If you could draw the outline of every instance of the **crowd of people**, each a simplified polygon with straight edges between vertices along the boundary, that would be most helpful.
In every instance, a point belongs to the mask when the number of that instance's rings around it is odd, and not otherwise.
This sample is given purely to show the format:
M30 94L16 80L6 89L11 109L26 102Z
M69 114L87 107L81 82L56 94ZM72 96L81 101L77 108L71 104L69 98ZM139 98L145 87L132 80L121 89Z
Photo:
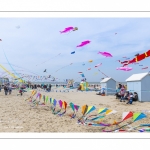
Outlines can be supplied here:
M7 84L3 86L1 84L0 87L0 93L3 87L5 95L9 95L8 94L10 95L12 93L12 89L11 85Z
M116 92L115 97L116 95L116 99L120 99L120 102L126 102L127 101L126 105L127 104L131 104L134 102L132 101L137 101L138 100L138 96L137 92L132 92L134 93L127 91L127 88L123 85L119 84L117 89Z

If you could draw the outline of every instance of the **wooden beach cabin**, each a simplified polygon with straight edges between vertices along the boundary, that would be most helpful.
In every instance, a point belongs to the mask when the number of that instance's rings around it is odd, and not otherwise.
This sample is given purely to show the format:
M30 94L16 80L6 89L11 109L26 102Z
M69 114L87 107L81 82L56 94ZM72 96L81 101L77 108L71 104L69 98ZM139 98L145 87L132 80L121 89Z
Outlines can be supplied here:
M146 73L144 73L134 74L127 79L126 78L127 86L127 90L133 93L133 92L137 92L138 94L138 100L141 102L145 102L149 101L150 103L150 73L148 72Z
M105 94L108 95L114 95L116 92L116 81L114 79L110 78L105 78L100 82L101 86L101 90L103 87L105 90Z

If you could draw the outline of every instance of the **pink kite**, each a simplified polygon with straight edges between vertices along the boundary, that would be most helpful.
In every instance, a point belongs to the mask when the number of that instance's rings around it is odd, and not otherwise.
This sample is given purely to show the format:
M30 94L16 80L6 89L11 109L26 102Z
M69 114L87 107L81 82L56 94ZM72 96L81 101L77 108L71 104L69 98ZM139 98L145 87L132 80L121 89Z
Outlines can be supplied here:
M65 28L62 32L61 30L60 33L66 33L72 31L70 30L75 31L79 29L76 27L69 27Z
M81 44L76 46L77 47L81 47L86 45L90 43L92 41L86 40L88 41L83 41Z
M127 71L131 71L132 69L132 67L118 67L120 68L116 68L116 70L120 70Z
M101 62L99 65L98 63L95 67L95 68L101 66L102 64Z
M145 68L141 68L144 69L148 69L148 67L143 67Z
M107 57L113 57L110 53L106 52L99 52L97 53Z

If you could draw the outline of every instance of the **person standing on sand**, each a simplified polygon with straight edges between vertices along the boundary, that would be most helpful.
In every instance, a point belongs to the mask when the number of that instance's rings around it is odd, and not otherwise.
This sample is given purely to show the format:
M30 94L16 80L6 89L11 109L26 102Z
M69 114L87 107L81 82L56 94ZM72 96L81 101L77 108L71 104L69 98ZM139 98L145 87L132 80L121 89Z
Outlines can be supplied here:
M120 91L121 99L120 97L120 102L122 102L124 97L124 95L126 91L124 85L122 85L122 87Z
M49 86L50 92L51 90L51 83Z
M7 95L8 91L8 89L6 85L5 84L4 89L5 95Z
M8 89L9 93L9 96L11 94L12 90L11 84Z
M0 84L0 91L1 93L2 86Z

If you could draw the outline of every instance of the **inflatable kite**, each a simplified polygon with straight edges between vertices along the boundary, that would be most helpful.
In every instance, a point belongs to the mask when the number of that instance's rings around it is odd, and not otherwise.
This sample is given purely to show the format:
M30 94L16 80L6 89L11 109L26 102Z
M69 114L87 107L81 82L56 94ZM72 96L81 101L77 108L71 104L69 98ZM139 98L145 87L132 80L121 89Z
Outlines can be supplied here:
M144 69L148 69L148 67L143 67L145 68L141 68Z
M90 43L92 41L86 40L88 41L83 41L81 44L76 46L77 47L81 47L86 45Z
M99 52L97 53L107 57L113 57L110 53L106 52Z
M93 60L89 60L90 63L94 61Z
M73 54L76 52L74 51L72 52L70 53Z
M102 64L101 62L99 65L98 63L95 67L95 68L101 66Z
M46 69L43 71L46 72Z
M116 68L116 70L119 70L128 71L132 70L132 67L118 67L120 68Z
M124 65L122 66L125 66L129 64L135 63L144 59L150 56L150 50L148 50L148 51L142 54L137 55L136 57L131 60L122 62L120 63Z
M76 27L68 27L66 28L62 31L59 32L62 33L66 33L71 31L75 31L79 29Z

